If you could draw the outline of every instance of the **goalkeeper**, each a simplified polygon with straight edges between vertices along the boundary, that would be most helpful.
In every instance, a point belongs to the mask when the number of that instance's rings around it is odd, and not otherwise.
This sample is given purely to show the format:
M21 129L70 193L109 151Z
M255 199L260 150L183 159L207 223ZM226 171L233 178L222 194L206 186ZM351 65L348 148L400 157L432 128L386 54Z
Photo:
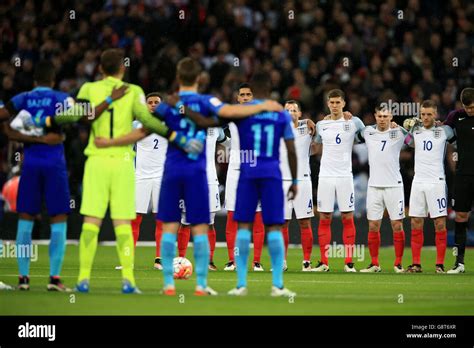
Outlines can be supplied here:
M117 241L117 250L122 268L122 293L139 293L133 274L134 248L130 221L135 219L135 200L134 153L132 147L127 145L104 148L96 148L94 141L96 136L111 139L130 133L133 119L136 118L149 130L167 138L187 152L200 153L204 147L198 140L190 139L179 133L170 130L161 121L155 118L148 112L143 91L139 86L130 84L127 92L124 97L116 101L108 97L114 88L123 85L122 79L125 72L124 55L121 49L108 49L101 54L100 69L104 76L102 80L84 84L78 93L76 106L70 111L52 118L48 117L43 121L46 126L76 121L87 116L88 104L95 105L105 99L109 105L108 110L99 118L94 119L88 144L84 152L88 158L85 165L83 183L83 196L80 213L85 216L81 234L79 251L80 261L80 270L76 289L81 292L88 292L92 266L97 247L99 230L103 219L109 206Z

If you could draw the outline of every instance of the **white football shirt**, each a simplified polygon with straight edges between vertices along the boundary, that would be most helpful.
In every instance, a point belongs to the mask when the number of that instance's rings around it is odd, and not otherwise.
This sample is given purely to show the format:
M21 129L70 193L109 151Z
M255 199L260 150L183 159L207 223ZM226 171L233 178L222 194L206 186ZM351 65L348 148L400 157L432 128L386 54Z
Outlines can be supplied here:
M232 121L230 124L229 122L229 128L231 140L230 152L229 161L229 167L228 165L229 170L240 170L240 144L238 128Z
M294 140L297 157L297 179L301 181L310 181L311 179L310 165L309 164L311 144L313 138L310 133L306 122L303 120L298 122L298 127L294 129L294 125L292 122L292 128L295 138ZM292 180L288 158L286 145L283 138L280 143L280 167L283 180Z
M162 178L168 144L168 140L165 138L153 133L136 143L135 172L136 179L147 179ZM136 120L132 122L134 129L142 128L142 124Z
M407 133L403 127L391 128L385 131L378 130L375 125L366 127L362 133L362 136L365 140L368 149L369 171L369 177L368 186L377 187L398 187L403 185L399 162L400 152L404 144L405 137Z
M417 128L413 132L413 138L410 144L414 144L415 148L415 173L413 182L434 183L444 182L445 178L444 161L447 142L451 140L454 136L453 130L448 126L434 126L428 129L424 127Z
M215 159L216 146L216 142L224 141L225 135L222 128L219 127L207 128L206 147L206 168L207 174L208 184L219 184L218 180L217 175Z
M322 156L321 159L319 177L352 177L352 151L355 135L364 129L364 123L357 117L353 117L347 121L342 117L337 120L325 120L319 121L316 125L317 131L316 142L323 144Z

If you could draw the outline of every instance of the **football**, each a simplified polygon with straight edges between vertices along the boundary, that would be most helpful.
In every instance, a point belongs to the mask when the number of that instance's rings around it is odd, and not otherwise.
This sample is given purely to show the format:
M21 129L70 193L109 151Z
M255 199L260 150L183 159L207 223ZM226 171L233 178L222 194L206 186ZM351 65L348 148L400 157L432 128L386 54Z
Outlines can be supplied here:
M174 278L177 279L189 279L193 272L193 266L192 264L187 258L183 257L175 257L173 261L173 266Z

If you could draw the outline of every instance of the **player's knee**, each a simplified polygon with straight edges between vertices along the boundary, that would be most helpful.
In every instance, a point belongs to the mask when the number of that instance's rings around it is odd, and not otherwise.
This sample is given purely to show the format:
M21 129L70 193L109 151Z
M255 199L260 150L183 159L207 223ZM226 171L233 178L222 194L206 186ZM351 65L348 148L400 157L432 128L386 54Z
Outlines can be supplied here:
M380 221L376 221L372 220L370 221L369 222L369 231L379 231L380 229Z
M437 231L441 231L446 229L446 220L443 216L443 218L438 218L434 220L435 230Z
M332 216L332 213L322 213L321 211L320 215L320 219L323 220L331 220Z
M403 224L401 220L391 221L392 229L395 232L399 232L403 230Z
M341 216L343 220L348 219L353 219L353 212L343 212L342 211Z
M301 229L305 229L310 227L311 225L311 223L310 219L300 219L302 220L297 220L299 221L299 225Z
M467 222L469 217L469 213L467 212L456 212L455 222Z
M415 229L417 229L418 230L423 228L423 218L412 218L411 221L411 226L412 230Z

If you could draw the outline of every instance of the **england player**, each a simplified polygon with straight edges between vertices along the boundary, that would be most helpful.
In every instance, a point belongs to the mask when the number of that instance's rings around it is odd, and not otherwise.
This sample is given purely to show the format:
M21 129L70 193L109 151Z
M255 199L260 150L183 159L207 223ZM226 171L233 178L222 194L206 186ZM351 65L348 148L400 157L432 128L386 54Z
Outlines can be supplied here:
M226 179L225 192L225 207L227 211L226 234L226 238L229 260L224 269L226 271L231 271L235 270L235 259L234 254L235 240L238 227L237 223L234 219L235 203L240 170L240 154L239 135L237 127L234 123L230 123L229 128L231 141L229 163ZM260 204L257 204L253 229L254 254L253 267L253 271L265 271L260 261L265 237ZM239 104L243 104L253 101L253 96L252 89L248 83L243 83L239 86L237 100Z
M364 273L371 272L381 272L378 257L380 242L380 227L385 209L387 209L391 222L395 252L394 272L403 274L402 260L405 242L405 234L403 228L403 220L405 216L405 205L403 183L400 171L399 160L400 152L404 143L407 132L403 127L390 128L393 115L387 108L376 107L375 115L376 125L366 127L360 135L360 140L364 140L367 146L370 171L369 176L367 196L367 218L369 223L368 244L372 261L367 268L360 270Z
M313 237L311 225L311 219L314 215L313 206L313 193L309 163L311 148L313 137L307 123L300 121L301 114L300 104L294 100L288 100L284 106L291 116L292 120L292 129L294 134L295 140L294 140L298 162L297 174L298 186L298 194L294 200L285 200L285 222L282 228L283 235L285 242L285 253L284 270L287 270L286 258L288 247L288 230L294 209L301 233L301 241L303 253L302 271L311 271L311 255L313 244ZM286 147L283 140L280 145L280 159L283 182L284 192L287 192L292 182Z
M267 112L257 113L253 116L236 122L239 131L240 151L254 153L257 161L241 161L235 213L234 218L240 224L236 239L237 286L228 292L229 295L238 296L245 296L247 292L247 266L252 225L256 208L259 201L262 205L262 215L267 234L268 248L270 254L272 266L272 283L271 296L283 296L292 297L297 295L283 286L283 278L284 244L280 226L284 223L284 196L279 158L280 139L285 139L290 167L292 181L288 193L288 199L294 199L297 192L297 161L290 115L285 111L281 112ZM257 105L263 103L263 99L268 98L271 88L268 73L255 73L251 83L252 89L256 99L248 104Z
M135 248L139 236L141 223L144 215L151 211L156 215L166 153L168 143L167 139L157 134L151 133L137 120L133 120L133 126L134 130L130 133L121 137L111 139L96 137L95 142L95 146L100 147L121 146L131 144L135 144L135 180L136 188L135 193L136 211L137 217L131 222L134 244ZM156 251L154 265L155 269L162 270L160 251L160 247L162 231L162 222L156 219L155 232ZM153 113L156 107L161 103L162 98L159 93L155 92L146 95L146 101L149 112ZM115 269L123 269L120 265Z
M186 220L192 227L197 285L195 291L196 296L216 295L217 293L207 285L207 280L209 256L209 246L207 232L210 221L209 198L206 169L206 154L202 153L196 158L190 158L173 146L169 146L167 153L158 209L158 218L163 221L163 233L161 245L161 249L164 278L164 285L163 294L172 296L176 294L173 276L173 260L175 253L176 236L181 218L180 200L183 199L186 207ZM199 63L190 58L184 58L177 65L177 79L179 86L180 103L174 108L163 102L154 112L163 116L166 122L171 128L199 137L203 135L203 130L196 127L195 123L185 116L187 108L202 114L208 118L216 116L227 118L246 117L266 110L271 111L278 111L282 108L280 104L270 101L256 105L235 105L223 104L218 98L207 95L201 95L197 93L198 79L201 69Z
M89 288L92 266L98 242L98 237L102 221L109 206L117 241L117 251L122 267L122 293L140 293L135 284L133 268L134 255L133 240L130 221L135 219L135 177L133 163L134 152L130 146L116 146L108 148L98 148L94 141L96 137L115 138L131 132L133 119L137 118L146 128L168 138L175 148L181 148L190 153L195 154L202 150L202 144L197 140L190 139L182 133L171 130L159 120L151 115L146 106L145 95L139 86L128 84L129 89L123 98L115 102L112 98L106 98L107 114L93 120L89 143L85 151L88 157L85 167L83 183L84 188L80 214L85 215L79 245L80 269L76 289L80 292L89 292ZM123 50L109 49L102 53L100 67L104 78L98 81L83 84L76 99L84 101L63 114L47 118L45 124L51 125L77 121L87 116L87 105L97 104L115 88L125 85L122 81L125 71Z
M26 250L26 255L18 255L19 279L18 290L29 290L30 257L32 245L32 234L35 216L41 213L43 200L45 201L51 225L51 238L49 247L50 265L50 274L47 291L71 291L59 280L66 248L67 215L70 211L70 201L67 170L61 134L57 134L57 141L47 142L44 136L38 137L23 135L6 126L6 133L10 139L25 142L21 179L18 187L17 209L19 216L16 244L19 249ZM7 103L6 107L0 109L0 120L4 120L16 115L22 110L37 119L56 113L59 105L67 108L72 105L72 100L68 94L51 89L55 83L55 69L50 61L41 61L36 65L34 73L35 88L30 91L21 93L15 96ZM59 127L47 130L52 133L61 133Z
M352 251L354 246L356 233L353 216L354 206L354 188L352 172L352 149L356 134L360 133L364 128L362 121L356 116L348 120L344 118L343 109L345 105L345 93L337 88L328 92L327 97L327 105L331 113L330 119L319 121L316 126L317 130L316 141L323 144L318 184L317 205L320 216L318 232L321 260L312 271L319 272L329 272L327 252L331 241L331 222L336 200L341 213L343 228L343 240L346 252L344 272L356 272L352 259Z
M451 274L465 273L464 260L468 222L474 196L474 151L472 150L474 147L474 88L465 88L461 93L460 100L462 104L463 108L451 112L443 124L450 126L455 131L457 148L458 159L456 165L456 171L454 183L454 210L456 211L455 226L455 241L456 261L454 267L446 273Z
M410 125L412 119L405 120L404 125L411 126L408 144L415 147L415 173L410 195L409 212L411 219L411 235L412 265L408 266L407 273L422 273L421 258L421 252L424 238L423 231L424 219L428 216L433 219L435 230L435 241L437 253L436 264L436 273L444 273L444 261L447 243L446 217L447 213L447 191L444 168L444 160L447 143L454 140L453 130L448 126L437 126L435 122L437 117L437 107L434 101L426 100L421 104L420 113L421 122Z
M219 190L219 184L218 180L215 160L216 146L217 143L225 143L231 140L224 134L224 130L220 127L207 128L206 145L206 169L209 188L210 216L210 222L208 231L208 235L210 251L209 270L216 272L217 268L213 260L216 243L216 233L214 223L216 214L221 208L221 204ZM186 213L184 203L183 204L183 211L180 228L178 232L178 251L180 257L185 257L187 247L190 237L191 227L186 221Z

